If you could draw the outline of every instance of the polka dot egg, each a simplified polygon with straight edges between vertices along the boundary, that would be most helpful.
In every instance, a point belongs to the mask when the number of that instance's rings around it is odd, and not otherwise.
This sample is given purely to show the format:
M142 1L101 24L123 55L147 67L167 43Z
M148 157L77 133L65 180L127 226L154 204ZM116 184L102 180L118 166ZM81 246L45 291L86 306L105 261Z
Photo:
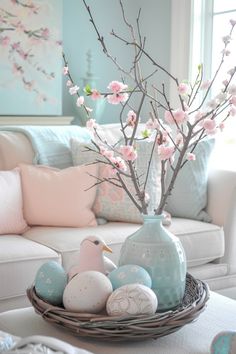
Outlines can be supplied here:
M67 283L67 275L65 271L62 266L58 263L54 261L50 261L45 263L38 269L35 280L35 290L37 295L48 302L53 305L58 305L62 304L63 293Z
M111 272L110 272L108 276L112 284L114 290L124 285L136 283L144 285L150 288L151 288L152 284L151 278L149 274L145 269L140 266L136 265L130 265L124 265L119 267Z

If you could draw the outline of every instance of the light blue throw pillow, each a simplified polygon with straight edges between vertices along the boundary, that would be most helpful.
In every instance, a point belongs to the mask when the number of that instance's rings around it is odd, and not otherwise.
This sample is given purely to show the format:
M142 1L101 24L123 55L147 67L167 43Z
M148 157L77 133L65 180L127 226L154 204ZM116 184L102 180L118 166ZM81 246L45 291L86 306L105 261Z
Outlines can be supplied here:
M207 139L201 141L194 150L196 157L196 161L188 161L179 172L174 187L171 194L168 198L165 210L169 212L172 216L177 217L188 218L207 222L211 222L211 218L204 210L207 204L207 189L208 171L209 159L215 143L215 139ZM167 184L170 180L173 172L169 167L167 171L166 180Z

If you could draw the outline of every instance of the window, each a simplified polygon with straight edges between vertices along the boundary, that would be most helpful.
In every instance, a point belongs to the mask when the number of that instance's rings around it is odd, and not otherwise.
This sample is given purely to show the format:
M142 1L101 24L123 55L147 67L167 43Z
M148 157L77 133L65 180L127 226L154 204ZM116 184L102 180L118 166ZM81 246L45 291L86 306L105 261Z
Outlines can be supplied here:
M221 52L223 47L222 37L228 33L230 28L229 21L231 19L236 19L236 0L192 0L192 24L190 52L190 76L192 80L196 74L196 68L199 63L204 63L204 79L210 79L215 72L219 64ZM235 157L236 151L236 121L235 117L228 120L224 131L217 139L216 147L212 161L213 165L218 168L232 169L236 170L236 161ZM219 90L226 75L227 70L235 66L236 64L236 32L234 28L234 36L235 40L231 42L230 51L231 51L230 55L226 58L224 69L217 82ZM214 96L214 92L210 93Z

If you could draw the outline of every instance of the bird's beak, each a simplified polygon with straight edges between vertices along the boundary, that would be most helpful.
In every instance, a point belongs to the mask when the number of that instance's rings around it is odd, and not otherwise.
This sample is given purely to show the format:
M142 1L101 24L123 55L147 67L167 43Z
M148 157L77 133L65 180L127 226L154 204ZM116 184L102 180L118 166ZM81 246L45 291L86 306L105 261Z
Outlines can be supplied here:
M112 253L112 249L110 248L105 244L104 244L102 249L104 250L102 251L106 251Z

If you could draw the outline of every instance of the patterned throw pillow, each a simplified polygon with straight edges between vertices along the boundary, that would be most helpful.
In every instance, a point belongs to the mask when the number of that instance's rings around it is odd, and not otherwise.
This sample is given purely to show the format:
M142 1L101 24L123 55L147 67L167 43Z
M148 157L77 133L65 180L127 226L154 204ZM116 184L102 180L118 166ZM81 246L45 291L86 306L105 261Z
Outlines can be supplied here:
M172 192L168 199L167 204L165 209L174 217L178 217L194 219L208 222L212 221L210 217L204 210L207 205L207 191L208 169L210 156L215 144L215 139L207 139L201 141L197 146L194 152L196 156L196 161L188 161L181 170L178 175ZM169 167L167 171L167 184L172 175L172 171Z
M135 206L123 189L114 186L107 182L105 182L98 185L97 194L93 208L94 211L97 217L101 217L111 221L120 221L125 222L140 223L143 221L139 211ZM151 166L146 191L150 195L149 209L148 207L149 212L153 214L153 210L157 207L160 197L160 161L157 152L155 150ZM140 181L144 182L146 170L147 172L149 158L152 147L151 143L145 140L142 140L137 143L137 149L138 157L136 161L136 166L138 175L141 176ZM86 150L85 144L75 139L71 139L71 144L72 156L74 165L79 165L92 162L99 156L97 154ZM106 166L101 163L99 167L99 178L106 176ZM130 191L132 191L132 195L135 196L135 192L131 181L127 177L126 182Z

